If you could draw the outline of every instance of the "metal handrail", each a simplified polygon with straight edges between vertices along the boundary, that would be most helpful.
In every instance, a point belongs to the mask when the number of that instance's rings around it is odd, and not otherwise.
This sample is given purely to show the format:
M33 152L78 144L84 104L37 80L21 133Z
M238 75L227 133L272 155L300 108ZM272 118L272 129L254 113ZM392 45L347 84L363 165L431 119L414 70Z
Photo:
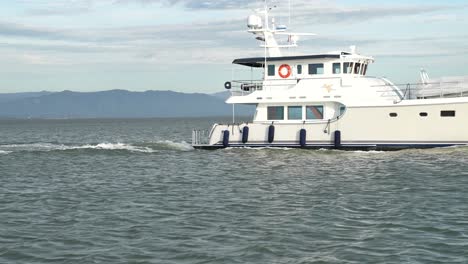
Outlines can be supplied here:
M395 84L375 85L371 87L385 87L389 89L380 89L376 92L386 93L387 92L393 92L394 87L400 88L400 90L404 95L404 100L413 99L441 98L448 97L463 97L468 95L468 82L452 81L447 82L442 82L420 83Z
M198 130L194 129L192 132L192 146L203 145L208 144L209 142L209 134L207 130Z

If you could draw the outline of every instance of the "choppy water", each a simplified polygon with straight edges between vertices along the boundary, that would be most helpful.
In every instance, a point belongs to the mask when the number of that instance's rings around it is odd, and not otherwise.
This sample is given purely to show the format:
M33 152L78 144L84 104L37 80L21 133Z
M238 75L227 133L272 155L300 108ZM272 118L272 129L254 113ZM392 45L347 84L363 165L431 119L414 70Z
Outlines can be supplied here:
M354 152L275 149L230 149L214 151L195 151L188 144L192 128L208 128L213 119L146 120L0 121L0 263L468 263L468 151L467 147L391 152Z

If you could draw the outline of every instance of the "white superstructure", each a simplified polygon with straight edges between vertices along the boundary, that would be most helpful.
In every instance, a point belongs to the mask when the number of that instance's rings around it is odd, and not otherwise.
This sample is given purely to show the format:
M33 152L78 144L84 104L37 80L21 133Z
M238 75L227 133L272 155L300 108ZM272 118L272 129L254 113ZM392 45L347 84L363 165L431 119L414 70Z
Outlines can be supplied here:
M468 144L468 96L468 86L460 78L451 82L432 82L425 71L421 71L421 83L414 85L395 85L387 79L367 76L368 69L374 61L372 57L361 55L354 46L348 51L340 51L321 54L294 56L283 56L281 48L296 47L299 36L308 34L287 33L284 26L269 25L268 8L248 17L248 32L254 34L257 40L264 42L265 56L256 58L245 58L233 60L234 64L263 70L263 80L236 81L228 82L224 86L231 91L232 95L226 102L230 104L247 104L256 106L256 111L252 122L241 124L215 124L204 140L200 131L193 131L193 144L195 148L252 147L291 147L314 148L364 149L398 149L412 147L419 148ZM288 40L286 44L279 44L276 39L276 35L286 35Z

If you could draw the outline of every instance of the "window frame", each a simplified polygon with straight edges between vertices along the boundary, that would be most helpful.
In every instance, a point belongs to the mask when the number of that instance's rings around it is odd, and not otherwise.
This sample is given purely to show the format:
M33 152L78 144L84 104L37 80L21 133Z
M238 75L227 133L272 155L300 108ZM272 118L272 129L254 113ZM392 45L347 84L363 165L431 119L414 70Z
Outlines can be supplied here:
M362 75L365 76L366 76L368 67L368 64L366 63L364 63L362 67Z
M269 77L273 77L276 76L276 65L274 64L270 64L269 66L268 64L267 70L267 74Z
M441 110L440 115L442 117L456 117L456 111L454 110Z
M291 106L287 106L287 120L295 121L302 120L303 120L303 106L301 105L289 105ZM290 108L296 108L296 109L300 108L301 113L300 114L300 118L291 118L290 113Z
M314 121L315 120L324 120L325 114L325 109L324 105L306 105L305 108L305 119L309 121L310 120ZM321 114L321 118L309 118L308 113L308 111L306 111L310 108L308 107L320 107L322 111Z
M312 64L308 64L308 74L311 75L323 75L325 72L324 63L310 63ZM310 72L312 71L310 70L315 69L315 73ZM322 71L320 74L319 69L323 70ZM319 66L317 67L313 68L315 67L313 66Z
M352 62L344 62L343 65L343 73L346 74L352 74L353 72L354 67L354 63ZM347 67L345 66L346 64L347 66Z
M353 73L359 75L361 74L361 68L362 64L357 62L355 63L354 64L354 68Z
M267 120L270 121L281 121L285 120L285 106L267 106ZM282 119L278 119L270 118L270 109L273 108L282 109Z
M332 66L332 74L337 75L337 74L341 74L343 73L343 69L341 61L340 63L333 63ZM337 65L339 66L338 68L339 72L335 72L335 68L336 70L335 66Z
M302 65L297 65L296 68L297 75L302 75L303 69Z

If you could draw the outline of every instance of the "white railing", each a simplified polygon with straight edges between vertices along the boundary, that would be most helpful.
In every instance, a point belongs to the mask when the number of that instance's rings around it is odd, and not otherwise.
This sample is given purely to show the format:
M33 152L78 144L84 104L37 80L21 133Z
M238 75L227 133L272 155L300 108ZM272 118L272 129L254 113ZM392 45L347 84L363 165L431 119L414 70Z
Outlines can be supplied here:
M195 128L192 132L192 146L201 145L205 145L209 143L209 132L206 130L195 130Z
M396 94L395 88L397 88L401 91L402 95L401 96L403 100L416 100L440 98L446 98L463 97L468 96L468 82L432 82L430 83L394 84L378 85L372 87L381 87L377 91L385 95L390 96Z

